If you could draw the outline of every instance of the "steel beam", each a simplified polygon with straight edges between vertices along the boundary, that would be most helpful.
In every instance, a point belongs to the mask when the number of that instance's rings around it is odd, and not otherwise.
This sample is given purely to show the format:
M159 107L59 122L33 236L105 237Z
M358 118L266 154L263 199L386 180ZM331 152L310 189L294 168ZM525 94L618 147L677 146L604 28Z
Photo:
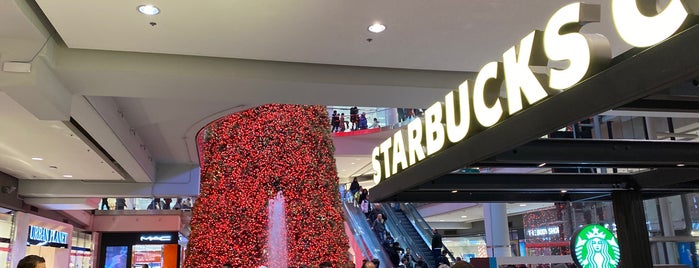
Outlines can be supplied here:
M474 166L535 166L545 163L547 167L566 166L589 167L631 167L636 168L659 167L674 167L678 164L682 164L686 167L699 167L699 143L695 142L637 140L605 140L583 139L538 139L511 150L506 151L488 159L478 162Z

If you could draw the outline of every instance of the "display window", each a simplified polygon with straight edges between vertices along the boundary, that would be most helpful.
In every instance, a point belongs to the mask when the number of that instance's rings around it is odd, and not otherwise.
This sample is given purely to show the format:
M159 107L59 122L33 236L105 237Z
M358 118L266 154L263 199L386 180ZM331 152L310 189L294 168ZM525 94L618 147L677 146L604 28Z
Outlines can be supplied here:
M13 221L13 214L0 214L0 268L9 268L11 264L10 265L9 257L11 241L14 226Z

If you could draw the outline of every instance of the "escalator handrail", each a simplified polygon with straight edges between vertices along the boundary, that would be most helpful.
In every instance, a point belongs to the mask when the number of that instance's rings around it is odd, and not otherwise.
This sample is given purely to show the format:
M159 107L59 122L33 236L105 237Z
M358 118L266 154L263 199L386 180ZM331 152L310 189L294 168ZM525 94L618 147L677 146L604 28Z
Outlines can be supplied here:
M410 221L416 229L427 245L432 249L432 245L431 243L433 235L432 229L424 218L420 214L417 210L412 204L408 203L401 203L400 206L403 210ZM452 263L456 261L455 257L454 257L452 252L442 243L442 249L447 251Z
M343 209L351 221L351 226L364 230L365 234L364 235L360 234L358 230L354 228L351 228L357 242L361 241L362 246L361 250L364 258L370 261L373 258L379 259L383 263L389 263L390 259L388 255L367 222L362 212L357 208L351 207L351 203L343 202ZM367 244L368 243L373 245L375 250L372 251ZM359 219L357 219L357 214L360 214Z
M398 219L389 203L381 203L381 207L383 211L386 216L386 220L387 230L389 230L394 240L400 243L404 249L409 248L413 249L417 251L419 248L415 241L412 240L406 230L405 230L398 225ZM432 267L432 264L427 263L428 267ZM395 234L397 231L398 235Z

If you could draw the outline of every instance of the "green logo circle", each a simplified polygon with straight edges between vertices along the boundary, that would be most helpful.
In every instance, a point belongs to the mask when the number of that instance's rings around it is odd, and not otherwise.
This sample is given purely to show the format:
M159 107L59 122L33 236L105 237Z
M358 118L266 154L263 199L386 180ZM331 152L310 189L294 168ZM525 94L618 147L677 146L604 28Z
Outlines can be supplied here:
M596 224L588 225L576 232L571 241L572 255L574 261L579 268L614 268L618 267L620 258L620 252L618 242L613 233L601 225Z

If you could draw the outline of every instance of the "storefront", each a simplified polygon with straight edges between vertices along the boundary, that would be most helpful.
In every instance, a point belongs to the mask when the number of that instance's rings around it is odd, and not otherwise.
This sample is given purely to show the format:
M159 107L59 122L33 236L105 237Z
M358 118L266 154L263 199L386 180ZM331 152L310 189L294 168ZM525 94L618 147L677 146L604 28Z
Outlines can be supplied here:
M92 237L92 233L90 232L79 230L75 230L73 233L72 244L70 256L70 262L72 268L87 268L92 267L92 252L93 248Z
M10 246L12 243L12 234L14 226L13 219L13 212L9 210L2 209L2 214L0 214L0 268L7 268L11 267L9 260Z
M70 263L70 254L73 231L73 226L68 224L41 217L34 215L21 212L16 212L14 216L13 246L11 248L12 263L10 267L14 267L18 261L27 255L38 255L46 259L46 268L62 268L69 267ZM22 241L26 241L26 246Z
M179 268L181 251L178 243L180 235L176 232L134 232L132 233L104 233L101 235L100 252L100 256L104 256L99 262L99 267L110 268L121 268L134 267L139 268L146 264L151 268Z

